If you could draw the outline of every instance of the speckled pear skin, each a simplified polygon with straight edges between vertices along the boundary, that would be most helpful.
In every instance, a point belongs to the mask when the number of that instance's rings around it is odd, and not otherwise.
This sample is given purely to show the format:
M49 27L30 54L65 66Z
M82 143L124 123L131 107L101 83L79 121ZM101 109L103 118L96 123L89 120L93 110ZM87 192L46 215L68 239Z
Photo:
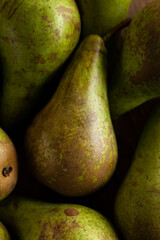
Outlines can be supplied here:
M13 229L19 240L53 240L51 239L60 240L118 240L117 234L115 232L113 227L109 221L102 215L98 212L85 206L72 204L56 204L44 202L36 201L36 200L18 197L15 197L7 200L6 204L0 206L0 219L2 219Z
M110 109L112 118L116 118L122 114L134 108L147 101L160 95L160 61L158 60L160 57L160 1L154 1L141 10L133 19L129 26L125 37L120 59L117 64L117 66L110 80L110 85L108 86L109 92L109 97Z
M15 147L12 141L5 131L1 128L0 129L0 201L7 197L14 189L17 183L18 177L18 159Z
M41 98L41 92L45 85L50 79L51 75L53 76L52 81L54 81L54 74L63 64L73 51L78 42L80 33L80 17L79 12L74 0L58 0L54 1L50 0L41 0L37 1L23 0L0 0L0 20L1 24L0 39L0 52L2 60L4 76L3 80L2 93L0 99L0 117L1 125L5 129L12 129L16 126L18 126L30 116L31 111L38 105Z
M81 17L82 25L82 36L85 37L91 34L97 34L101 36L101 37L105 36L107 32L108 32L126 18L127 14L131 1L132 0L80 0L76 0L76 2L79 8Z
M53 96L50 101L35 118L28 129L26 134L25 141L26 154L34 176L42 183L54 190L64 195L73 196L78 196L88 194L100 188L109 180L113 173L117 162L117 145L108 107L107 90L107 53L102 38L97 35L91 35L83 40L74 55L70 64L62 77L60 84L56 92Z
M7 229L6 228L2 222L0 222L0 240L11 240L10 236Z
M160 104L152 114L149 119L143 131L142 135L138 144L136 152L131 166L120 188L116 198L115 207L115 217L120 229L124 236L126 240L156 240L160 239L160 213L159 209L160 199L160 136Z

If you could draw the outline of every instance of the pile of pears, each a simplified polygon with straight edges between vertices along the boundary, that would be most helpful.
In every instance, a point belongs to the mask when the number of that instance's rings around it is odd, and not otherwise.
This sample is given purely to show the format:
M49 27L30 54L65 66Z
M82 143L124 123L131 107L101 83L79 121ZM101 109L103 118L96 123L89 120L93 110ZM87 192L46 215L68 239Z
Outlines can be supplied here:
M160 139L160 43L160 0L154 0L141 9L132 19L127 18L131 0L37 0L0 0L0 21L1 25L0 38L0 167L0 239L5 240L114 240L156 240L160 239ZM117 52L117 46L123 34L121 50ZM133 136L128 131L128 123L133 131Z

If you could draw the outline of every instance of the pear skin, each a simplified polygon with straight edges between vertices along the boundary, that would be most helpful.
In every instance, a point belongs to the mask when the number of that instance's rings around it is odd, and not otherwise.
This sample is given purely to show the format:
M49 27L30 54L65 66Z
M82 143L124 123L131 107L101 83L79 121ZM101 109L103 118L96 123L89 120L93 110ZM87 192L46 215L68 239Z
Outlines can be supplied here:
M0 174L0 201L5 198L12 192L16 185L18 178L18 162L17 155L15 147L13 143L7 134L2 130L4 129L0 128Z
M51 239L60 240L101 240L117 240L119 239L113 227L109 221L102 215L98 212L90 208L81 205L69 204L56 204L52 203L42 202L36 200L19 197L14 197L7 199L6 204L5 203L0 206L0 219L2 219L13 229L19 240L42 240L53 240Z
M132 0L80 0L76 0L78 6L80 11L82 23L82 36L85 37L91 34L97 34L101 36L102 37L113 28L126 18L127 14L131 1Z
M138 144L131 166L118 192L115 203L115 215L116 221L123 235L126 240L156 240L160 239L160 213L159 209L160 203L160 106L159 104L149 118Z
M23 125L30 116L35 111L36 107L40 104L42 91L48 82L55 80L55 74L68 58L78 43L80 32L80 17L79 12L74 0L58 0L54 1L50 0L41 0L37 1L23 0L0 0L0 20L1 24L0 39L0 53L3 65L3 76L2 93L0 99L0 117L1 125L4 130L12 129L16 126Z
M0 222L0 240L11 240L10 236L7 229L6 228L2 222Z
M160 1L153 1L141 10L133 19L128 28L126 33L122 50L121 55L118 62L114 72L111 75L108 88L109 96L110 109L112 118L116 118L122 114L127 112L138 106L143 103L160 95L160 86L159 82L160 70L160 61L158 60L160 57L160 47L159 43L160 39Z
M103 186L110 178L114 172L117 160L117 145L113 127L110 117L107 94L107 52L102 38L97 35L91 35L84 39L75 53L72 60L62 78L59 86L56 92L48 103L35 118L29 127L26 134L25 141L25 147L28 160L33 174L40 182L52 189L62 194L70 196L78 196L91 193Z

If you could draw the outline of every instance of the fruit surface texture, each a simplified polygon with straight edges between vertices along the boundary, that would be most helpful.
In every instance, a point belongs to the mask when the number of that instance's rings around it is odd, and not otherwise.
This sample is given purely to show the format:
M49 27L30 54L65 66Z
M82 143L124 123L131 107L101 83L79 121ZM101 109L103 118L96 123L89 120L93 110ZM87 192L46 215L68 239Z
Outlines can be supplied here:
M139 240L143 239L148 240L156 240L160 238L160 220L159 222L160 214L159 208L160 196L160 153L160 109L158 104L158 106L151 115L144 129L136 150L131 166L120 188L116 199L115 206L115 216L120 229L124 236L126 240Z
M129 6L130 6L131 0L80 0L76 0L78 6L80 11L82 22L82 35L83 37L87 36L91 34L98 34L102 37L113 28L126 18Z
M112 117L115 118L124 113L155 97L160 96L160 85L159 81L160 77L160 61L158 60L160 57L160 47L159 43L160 41L160 1L154 1L141 10L133 19L127 30L122 49L121 55L116 68L110 80L109 91L109 95L110 109Z
M5 198L12 192L16 185L18 178L18 162L17 155L15 147L13 143L7 134L2 130L4 129L0 128L0 200L4 199Z
M90 35L81 43L65 73L56 92L53 96L50 101L34 119L27 132L25 140L26 151L31 168L33 173L39 181L58 192L65 195L75 196L88 194L98 189L102 186L109 180L113 173L117 162L117 145L114 132L111 121L109 111L107 93L107 53L102 38L97 35Z
M2 93L0 99L0 117L2 126L6 129L22 124L32 112L34 108L38 105L41 98L41 93L45 84L49 81L54 81L54 75L63 64L72 52L78 42L80 33L80 19L79 12L75 3L74 0L41 0L37 1L23 0L9 0L11 1L2 0L0 3L0 20L1 24L0 39L0 55L3 73Z
M60 240L101 240L118 240L117 235L113 227L109 221L102 215L98 212L85 206L72 204L55 204L49 203L28 199L16 197L0 207L0 218L3 218L5 222L7 222L9 226L13 228L19 240L42 240L53 240L51 239ZM7 212L4 210L6 208Z
M8 232L6 228L2 222L0 222L0 240L11 240L11 239Z

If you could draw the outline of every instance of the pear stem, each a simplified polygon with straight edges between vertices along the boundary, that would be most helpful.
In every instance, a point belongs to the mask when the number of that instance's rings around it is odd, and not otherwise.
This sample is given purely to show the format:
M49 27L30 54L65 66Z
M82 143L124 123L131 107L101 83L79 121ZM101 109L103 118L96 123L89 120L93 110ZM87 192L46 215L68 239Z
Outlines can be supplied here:
M118 32L119 31L128 26L129 26L130 22L131 24L132 18L126 18L125 20L121 22L109 31L103 38L103 39L106 45L107 42L110 38L112 36Z

